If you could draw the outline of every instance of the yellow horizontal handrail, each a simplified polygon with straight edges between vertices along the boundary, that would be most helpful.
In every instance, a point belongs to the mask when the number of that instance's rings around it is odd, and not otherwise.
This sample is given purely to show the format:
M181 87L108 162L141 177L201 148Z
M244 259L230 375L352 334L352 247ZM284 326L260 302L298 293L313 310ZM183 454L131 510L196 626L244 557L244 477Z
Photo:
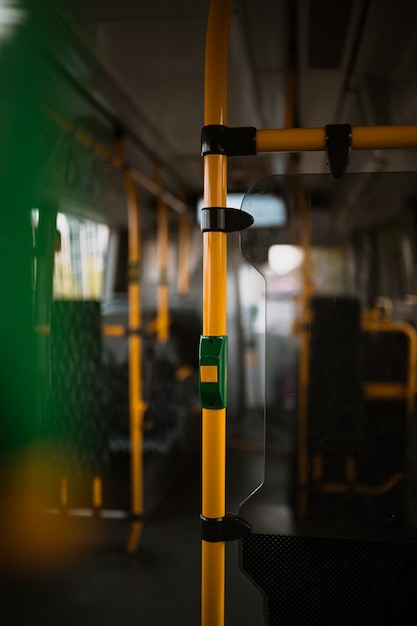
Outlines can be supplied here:
M365 383L364 389L365 397L368 399L382 399L406 398L409 392L407 383L391 383L382 382L378 383Z
M409 424L412 412L414 408L416 388L417 348L417 334L414 328L408 323L403 321L371 320L362 321L362 331L371 333L390 332L399 332L405 334L409 341L409 347L407 368L408 376L402 387L404 391L404 395L407 399L408 419ZM366 397L382 397L386 398L393 397L399 397L400 390L398 386L389 383L379 384L369 383L365 389ZM384 395L371 395L373 394L386 394ZM393 391L396 395L390 395Z
M102 336L124 336L128 334L128 330L125 326L121 325L101 325L101 332ZM51 330L49 325L40 325L35 327L35 333L41 335L50 335Z
M325 128L296 128L286 129L265 129L256 131L256 147L258 152L277 152L320 151L326 149L326 133ZM417 148L417 125L398 125L396 126L364 126L352 127L351 136L351 149L363 150Z
M102 325L101 328L101 334L104 336L124 336L127 334L127 330L125 326L121 325Z
M403 474L397 473L381 484L361 483L356 484L342 483L325 483L320 486L320 490L325 493L332 493L336 494L347 493L352 493L360 495L379 495L387 493L397 485L403 478Z

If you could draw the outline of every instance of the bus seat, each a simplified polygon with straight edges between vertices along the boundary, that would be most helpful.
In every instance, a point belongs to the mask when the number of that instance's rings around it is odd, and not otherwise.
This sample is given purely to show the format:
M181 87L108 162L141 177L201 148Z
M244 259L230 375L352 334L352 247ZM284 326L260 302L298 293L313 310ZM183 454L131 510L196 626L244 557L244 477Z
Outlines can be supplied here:
M307 475L307 491L298 483L298 494L308 494L305 517L296 517L288 532L263 525L261 518L256 518L256 505L244 504L247 511L253 511L253 518L245 516L255 531L240 541L240 568L260 591L264 600L265 625L270 626L354 624L407 626L417 623L414 583L417 575L417 547L405 532L401 519L401 501L395 488L387 494L387 490L378 491L379 481L389 481L403 470L406 445L407 416L411 406L407 393L413 373L410 367L414 339L411 331L404 332L390 322L379 332L369 333L362 321L359 301L354 298L312 297L311 302L311 321L304 331L308 333L308 367L305 443ZM269 494L268 485L262 485L256 495L260 512L263 504L262 493ZM266 457L266 483L270 476Z
M46 419L47 434L59 444L55 449L55 462L60 472L78 474L82 472L101 473L107 464L108 442L108 435L102 411L103 406L100 302L83 300L54 300L51 305L51 384Z
M360 365L364 386L365 410L363 421L360 425L358 461L358 470L363 481L385 481L396 472L403 472L405 452L407 441L407 433L411 423L414 401L411 390L412 384L410 377L414 378L411 353L414 330L405 325L403 330L399 329L398 324L387 321L382 325L373 327L371 323L365 324L361 336Z
M321 454L340 458L340 463L330 462L324 464L328 475L322 476L322 480L340 480L344 472L343 457L357 446L357 425L362 421L363 409L363 391L361 379L359 355L360 345L360 305L358 299L346 297L341 298L316 296L310 300L311 322L309 329L309 372L307 392L307 442L310 455Z

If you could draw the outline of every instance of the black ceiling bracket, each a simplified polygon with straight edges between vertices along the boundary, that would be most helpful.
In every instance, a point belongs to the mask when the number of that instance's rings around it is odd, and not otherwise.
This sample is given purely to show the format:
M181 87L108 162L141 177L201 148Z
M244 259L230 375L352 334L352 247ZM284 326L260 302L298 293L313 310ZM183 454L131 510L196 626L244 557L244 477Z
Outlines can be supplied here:
M252 127L241 127L231 128L224 125L207 125L203 127L201 134L201 155L205 156L209 154L219 154L227 156L248 156L257 154L256 145L256 128Z
M202 232L216 231L229 233L244 230L253 224L254 220L253 216L242 210L233 208L219 207L206 207L201 210L201 228Z
M327 164L332 174L335 178L341 178L345 172L349 162L351 147L351 138L352 130L350 124L335 124L333 125L326 125L325 129L326 133L326 150Z
M218 542L238 540L249 535L252 529L251 525L242 518L234 514L226 513L225 517L217 518L208 518L200 514L201 523L202 537L203 541L212 542Z

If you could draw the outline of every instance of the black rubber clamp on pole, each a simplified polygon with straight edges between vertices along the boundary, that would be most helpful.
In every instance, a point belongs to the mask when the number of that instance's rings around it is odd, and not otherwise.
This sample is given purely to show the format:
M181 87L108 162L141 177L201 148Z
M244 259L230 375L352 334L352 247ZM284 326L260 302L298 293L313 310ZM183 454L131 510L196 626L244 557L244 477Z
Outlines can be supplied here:
M237 540L249 535L252 529L250 524L238 516L233 514L227 513L224 517L218 518L208 518L202 515L200 515L201 522L202 540L209 542L220 542Z
M233 208L219 207L206 207L201 210L201 228L202 232L212 231L225 232L227 233L240 231L245 229L252 225L254 221L253 216L242 210Z
M352 130L350 124L335 124L333 125L326 125L325 129L326 133L326 150L327 164L332 174L335 178L341 178L345 172L349 162L351 149L351 140Z
M256 127L239 127L233 128L222 125L207 125L203 127L201 134L201 155L218 154L229 156L248 156L257 154L256 143Z

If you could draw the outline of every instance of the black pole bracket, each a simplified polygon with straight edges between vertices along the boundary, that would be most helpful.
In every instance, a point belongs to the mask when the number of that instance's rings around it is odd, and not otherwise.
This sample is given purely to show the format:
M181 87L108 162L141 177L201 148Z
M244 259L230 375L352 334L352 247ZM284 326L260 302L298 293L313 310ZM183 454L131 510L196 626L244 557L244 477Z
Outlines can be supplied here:
M352 130L350 124L335 124L333 125L326 125L325 129L326 133L326 150L327 164L332 174L335 178L341 178L345 172L349 162L351 149L351 134Z
M212 231L225 232L227 233L240 231L245 229L252 225L254 221L253 216L242 210L233 208L219 207L206 207L201 210L201 228L202 232Z
M227 512L224 517L218 518L208 518L200 514L202 535L202 540L209 542L220 542L237 540L249 535L252 529L250 524L238 516Z
M239 127L233 128L222 125L207 125L203 127L201 135L201 155L218 154L228 156L248 156L257 154L256 143L256 128L252 127Z

